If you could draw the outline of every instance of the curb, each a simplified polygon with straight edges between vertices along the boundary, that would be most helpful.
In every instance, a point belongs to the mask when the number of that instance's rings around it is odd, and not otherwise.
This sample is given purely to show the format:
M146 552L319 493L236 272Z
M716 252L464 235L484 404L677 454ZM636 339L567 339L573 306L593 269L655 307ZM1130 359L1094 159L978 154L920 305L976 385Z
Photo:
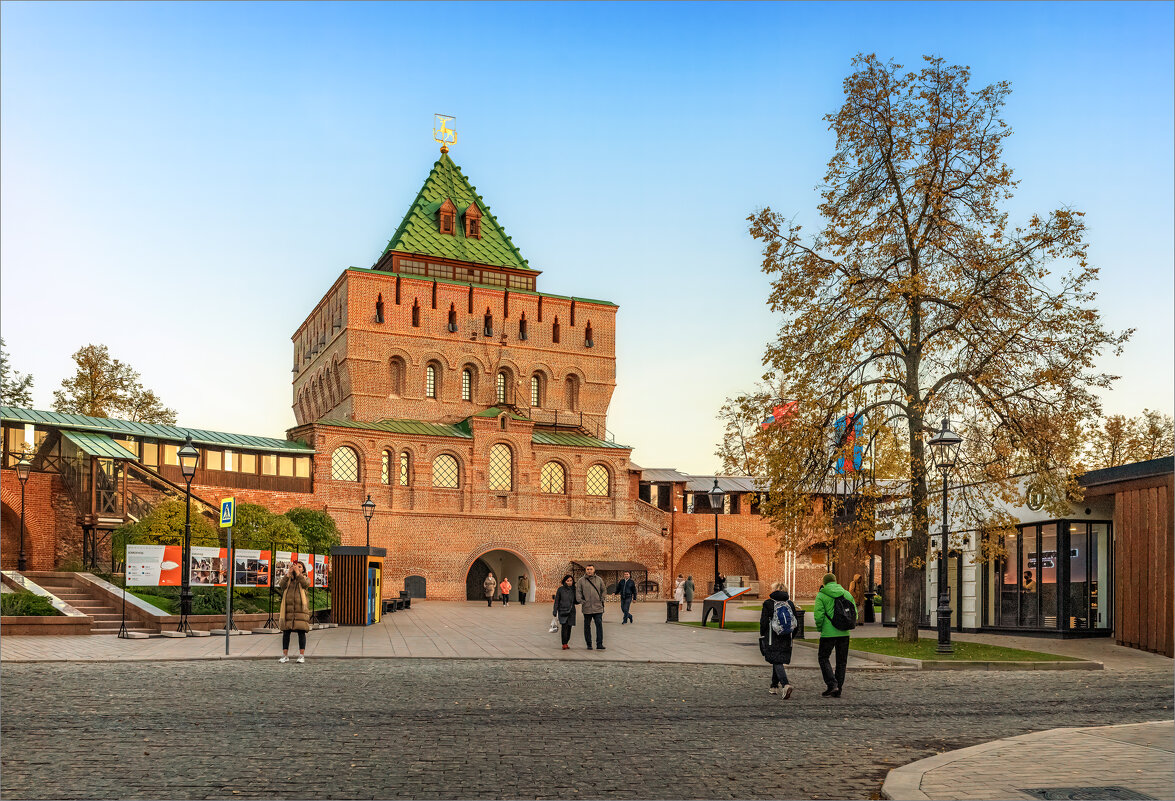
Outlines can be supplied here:
M922 660L857 650L850 648L848 652L851 656L892 666L901 666L928 671L955 671L970 670L993 671L1043 670L1104 670L1103 663L1090 660L1034 661L1007 661L947 660ZM816 641L800 640L796 642L816 648Z

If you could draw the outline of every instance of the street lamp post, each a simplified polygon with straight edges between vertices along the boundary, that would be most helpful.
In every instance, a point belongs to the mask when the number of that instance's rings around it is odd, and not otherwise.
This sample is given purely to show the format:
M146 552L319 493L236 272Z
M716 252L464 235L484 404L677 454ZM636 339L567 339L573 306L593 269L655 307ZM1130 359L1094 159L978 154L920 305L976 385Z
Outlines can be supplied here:
M366 524L367 538L367 548L370 549L370 523L375 511L376 506L369 493L366 499L361 505Z
M31 468L31 464L23 454L16 466L17 475L21 485L21 503L20 526L20 546L18 558L18 570L24 572L27 568L27 561L24 540L24 533L25 527L24 523L25 509L25 487Z
M942 474L943 486L943 519L939 554L938 575L938 598L937 617L938 640L936 652L946 654L953 652L950 637L950 619L951 615L949 589L947 579L947 561L949 532L947 498L948 474L956 465L962 441L961 437L950 429L948 418L943 418L941 429L929 441L932 457L936 466Z
M185 632L191 631L188 621L192 605L192 598L189 577L191 562L191 531L190 518L191 496L191 483L195 473L199 458L199 452L194 446L189 433L184 444L177 452L181 470L187 485L184 537L182 556L183 564L181 570L181 604L179 625L176 631Z
M712 510L714 515L714 591L717 592L719 581L719 549L718 526L718 516L723 507L725 493L720 489L717 477L715 477L713 488L708 493Z

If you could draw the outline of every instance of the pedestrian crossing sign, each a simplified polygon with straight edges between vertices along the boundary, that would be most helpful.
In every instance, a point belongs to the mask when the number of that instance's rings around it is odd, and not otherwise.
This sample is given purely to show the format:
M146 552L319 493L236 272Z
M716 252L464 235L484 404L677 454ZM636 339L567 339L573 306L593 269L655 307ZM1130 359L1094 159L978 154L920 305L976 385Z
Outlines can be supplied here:
M235 497L221 499L220 514L220 528L232 527L234 523L235 509Z

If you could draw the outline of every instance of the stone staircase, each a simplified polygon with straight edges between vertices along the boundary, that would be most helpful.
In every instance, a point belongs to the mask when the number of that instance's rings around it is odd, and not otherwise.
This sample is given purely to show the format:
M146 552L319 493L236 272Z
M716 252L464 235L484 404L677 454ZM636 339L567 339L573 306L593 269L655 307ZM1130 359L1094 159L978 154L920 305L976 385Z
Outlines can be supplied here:
M24 574L28 579L73 607L92 618L91 634L108 634L115 635L119 633L122 619L121 608L119 604L99 594L69 572L43 571L26 571ZM127 631L147 634L155 633L156 629L145 626L141 623L132 619L127 620Z

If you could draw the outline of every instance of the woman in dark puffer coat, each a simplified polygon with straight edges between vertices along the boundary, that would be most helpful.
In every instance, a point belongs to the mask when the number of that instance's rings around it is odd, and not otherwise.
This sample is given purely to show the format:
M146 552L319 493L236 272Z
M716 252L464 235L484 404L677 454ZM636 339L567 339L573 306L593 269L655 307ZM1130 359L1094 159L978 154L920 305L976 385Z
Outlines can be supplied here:
M557 618L561 626L561 633L562 649L567 650L572 628L576 623L576 595L573 576L565 575L554 597L553 616Z

